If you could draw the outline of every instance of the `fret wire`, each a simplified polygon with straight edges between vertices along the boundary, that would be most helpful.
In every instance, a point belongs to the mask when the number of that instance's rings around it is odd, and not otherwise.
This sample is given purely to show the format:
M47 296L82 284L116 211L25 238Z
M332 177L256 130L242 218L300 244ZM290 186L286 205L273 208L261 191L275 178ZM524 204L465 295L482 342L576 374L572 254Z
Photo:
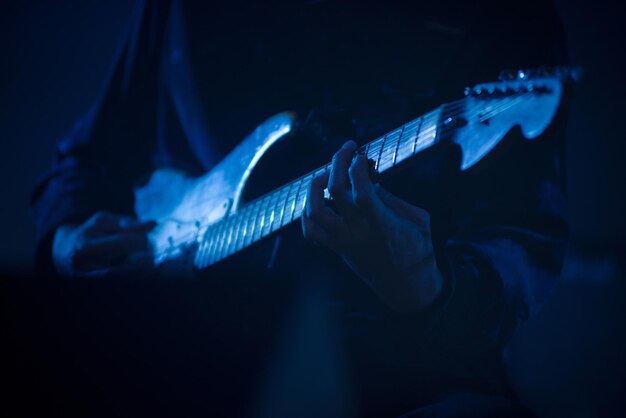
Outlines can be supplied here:
M269 195L267 206L265 208L263 215L263 225L260 230L260 235L259 240L267 235L266 230L270 221L270 219L269 214L272 209L273 204L272 203L274 196L272 193L271 195Z
M221 248L219 252L219 259L226 258L229 254L229 248L231 244L232 236L234 232L234 227L236 223L237 217L237 213L232 213L234 214L229 214L226 220L226 224L227 224L225 233L223 238L223 242Z
M217 261L218 257L219 248L220 248L222 241L222 237L224 230L226 227L226 223L227 219L223 219L219 224L219 226L216 231L215 242L215 244L211 252L210 259L211 264Z
M202 253L199 261L203 264L201 265L206 265L208 256L208 251L213 241L214 237L214 228L210 225L209 225L204 233L204 236Z
M430 118L431 118L432 128L431 132L429 132L427 137L425 138L429 139L432 135L433 139L436 138L439 133L439 120L441 115L439 114L436 115L433 113ZM423 149L423 145L422 143L422 147Z
M294 217L300 217L304 209L306 202L306 196L308 192L308 188L310 187L310 183L313 177L312 175L308 175L303 181L304 188L300 187L296 201L296 208L294 212ZM299 197L302 196L302 199Z
M222 255L224 248L226 245L226 240L228 235L231 231L231 225L230 225L232 218L229 213L226 217L224 221L224 226L223 230L220 234L220 241L217 249L215 254L216 256L216 261L223 259Z
M223 226L221 222L217 224L213 224L212 226L212 230L210 246L207 249L206 260L207 264L209 264L212 257L213 257L213 253L217 244L219 239L218 236L219 229Z
M302 187L303 179L299 179L298 184L292 205L290 214L290 218L289 222L293 221L297 204L297 198L301 188Z
M443 113L444 109L447 110L451 111L453 110L446 109L442 105L441 110L438 114L438 117L435 123L436 128L435 133L435 135L433 139L433 144L435 144L439 142L441 137L442 131L445 127L443 124Z
M237 215L237 220L233 234L233 239L232 237L231 245L229 251L229 255L234 253L237 249L240 234L244 225L243 224L245 213L245 207L235 213L236 217Z
M385 143L387 136L388 135L385 135L382 140L381 148L376 162L375 169L379 172L380 162L384 148Z
M254 233L251 238L251 243L258 241L257 237L260 236L259 230L262 228L263 222L264 207L266 204L266 199L261 199L258 204L258 208L255 215L254 224Z
M293 211L293 205L294 199L292 198L294 190L294 186L297 187L296 184L300 184L300 181L296 182L295 182L291 185L289 193L286 200L285 207L285 216L281 223L281 227L282 226L286 225L292 221Z
M272 211L270 215L269 228L269 233L273 232L275 230L274 227L276 221L279 216L279 209L281 202L281 200L282 188L278 190L277 189L276 193L276 197L275 201L272 206L273 207Z
M264 237L270 234L273 222L275 215L275 207L277 202L277 198L276 193L272 193L270 199L269 209L266 213L266 221L263 232L263 237Z
M440 114L441 116L440 108L438 108L433 111L429 113L429 120L430 118L433 127L428 129L428 137L429 137L434 134L434 139L437 137L438 133L438 125ZM421 138L419 142L424 142ZM423 143L421 148L422 150L423 148ZM432 143L427 145L432 145L433 141ZM425 129L424 134L426 131Z
M419 130L415 136L415 142L413 145L413 154L414 154L418 151L417 146L417 145L420 141L420 137L422 136L424 126L424 122L426 118L430 117L430 112L429 114L422 116L422 119L420 125Z
M208 261L213 244L215 240L215 225L210 225L208 229L207 230L207 236L208 240L202 256L202 262L204 266L208 265ZM208 232L210 229L210 233Z
M277 193L277 197L276 202L274 206L274 210L275 208L273 219L270 226L270 232L273 232L277 229L275 228L277 220L278 220L278 224L280 225L280 208L282 208L283 204L283 202L282 195L284 191L282 186L276 193Z
M395 149L395 139L398 133L397 131L393 131L387 135L385 143L383 147L382 156L379 166L383 172L388 169L392 166L393 153Z
M412 154L415 154L417 145L423 124L423 120L424 118L423 116L419 118L419 124L415 134L415 139L413 145Z
M284 201L281 208L281 211L277 229L281 227L283 225L286 206L287 204L290 191L294 183L290 183L286 188L286 195L284 199L283 198ZM282 197L282 192L281 195Z
M377 148L374 147L379 144L381 140L381 138L379 138L375 140L368 143L369 148L368 149L367 158L372 160L375 161L374 158L378 153ZM371 153L372 155L369 154Z
M403 128L402 139L400 145L398 149L396 161L403 161L407 158L411 156L411 151L406 147L412 147L412 136L414 132L414 127L410 124L406 124Z
M239 230L236 236L234 247L236 252L244 247L245 238L248 234L249 227L248 225L250 212L252 208L249 206L245 206L247 207L242 208L240 218L240 225Z
M365 158L369 160L369 152L371 144L371 142L368 142L365 146L363 153L365 157Z
M238 234L241 227L241 221L242 211L236 211L233 215L233 220L231 224L231 231L228 237L226 247L225 256L228 256L234 253L234 251Z
M272 224L274 220L274 212L276 209L275 205L276 196L273 192L270 196L270 202L269 206L265 212L265 222L263 225L263 231L262 233L264 237L268 236L272 228Z
M275 211L275 207L277 199L276 193L272 193L270 196L270 201L268 209L265 214L266 220L262 233L262 236L265 237L271 233L271 228L273 223Z
M260 222L257 229L257 234L256 232L254 238L254 242L255 242L259 240L263 237L263 232L265 224L265 215L268 207L271 201L271 195L269 195L263 200L263 204L260 209L259 212L260 218Z
M230 248L232 241L232 237L234 234L234 230L237 223L237 214L235 213L229 216L227 232L224 238L224 242L222 248L220 252L220 259L226 258L229 254Z
M282 220L281 221L281 227L285 225L290 223L292 219L291 216L291 201L290 197L295 186L296 187L296 183L292 183L290 186L289 191L286 198L284 209L284 216ZM301 182L297 182L298 184Z
M235 241L234 245L235 251L239 251L243 246L243 242L248 232L248 216L250 215L250 211L249 206L246 206L240 210L240 218L241 218L239 231L235 237Z
M257 241L257 237L259 234L259 230L262 226L262 221L263 207L266 203L266 199L262 199L258 201L256 210L255 211L254 219L252 227L253 227L253 232L251 233L250 244L251 244Z
M207 243L207 237L206 232L208 232L208 227L204 234L202 234L202 240L201 240L197 251L195 256L194 263L196 266L201 267L203 264L203 258L205 250Z
M244 240L244 246L249 246L254 240L254 235L256 231L257 216L259 211L260 201L256 201L251 204L253 207L250 214L251 222L249 222L249 230L247 236Z
M400 145L401 138L404 131L404 126L402 126L399 134L395 150L393 155L392 164L393 165L397 164L396 163L398 150Z
M265 200L263 199L256 202L255 207L254 213L251 226L250 238L247 244L249 245L256 242L256 237L258 234L260 222L260 214L262 214L263 208L264 203L265 205Z
M242 219L243 227L241 231L241 236L237 245L237 250L245 248L247 239L250 233L250 220L252 215L255 208L255 204L249 204L242 209L245 210L245 215Z
M215 230L214 244L209 255L210 265L218 261L219 251L221 247L223 241L222 234L223 234L227 224L228 218L223 219L218 223L216 231Z

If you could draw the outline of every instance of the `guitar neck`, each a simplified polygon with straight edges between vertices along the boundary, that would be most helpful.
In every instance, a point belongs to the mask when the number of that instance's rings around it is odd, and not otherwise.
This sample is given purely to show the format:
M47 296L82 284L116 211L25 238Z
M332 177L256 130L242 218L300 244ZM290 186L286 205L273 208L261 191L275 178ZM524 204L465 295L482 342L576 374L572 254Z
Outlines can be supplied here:
M205 268L251 245L296 220L302 215L306 204L307 191L313 178L330 170L330 163L322 167L283 186L266 195L255 200L219 221L209 226L203 236L202 242L196 247L194 264L198 268ZM439 140L442 121L442 106L416 119L361 147L359 151L374 162L376 172L383 173L435 144Z

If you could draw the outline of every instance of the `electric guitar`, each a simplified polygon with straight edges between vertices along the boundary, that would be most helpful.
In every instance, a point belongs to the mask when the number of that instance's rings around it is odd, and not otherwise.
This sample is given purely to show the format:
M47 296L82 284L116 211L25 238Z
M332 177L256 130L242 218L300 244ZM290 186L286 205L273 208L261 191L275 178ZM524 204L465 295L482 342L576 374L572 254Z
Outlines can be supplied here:
M270 118L261 124L222 161L204 176L192 178L170 169L156 171L145 186L135 191L135 210L139 220L157 220L157 227L148 235L154 250L154 265L160 266L165 264L178 270L203 269L240 251L298 219L305 209L307 190L312 179L330 169L328 164L293 181L245 205L241 204L242 192L256 164L273 144L289 135L295 128L295 117L290 113L281 113ZM577 68L561 67L551 70L523 71L503 73L497 82L480 84L465 90L465 98L440 106L359 148L361 153L374 162L374 170L381 175L389 173L400 164L409 163L414 156L442 141L454 141L462 150L461 170L465 170L477 163L499 143L514 126L518 126L526 140L535 139L550 125L561 103L565 84L580 77Z

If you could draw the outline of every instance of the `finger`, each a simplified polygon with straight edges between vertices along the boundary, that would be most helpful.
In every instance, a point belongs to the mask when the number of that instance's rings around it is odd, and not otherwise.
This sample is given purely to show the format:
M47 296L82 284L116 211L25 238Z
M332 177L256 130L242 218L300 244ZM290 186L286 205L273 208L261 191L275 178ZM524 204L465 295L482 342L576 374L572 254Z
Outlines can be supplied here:
M139 221L130 217L128 220L124 220L120 225L122 229L126 232L135 233L146 233L150 231L156 227L157 222L152 220L146 221Z
M116 278L144 278L155 272L152 256L146 253L140 257L136 257L123 265L95 269L87 271L83 271L76 274L77 277L84 278L90 278L94 279L103 278L111 279Z
M324 189L328 181L329 174L327 173L313 179L308 189L307 204L305 210L305 215L325 230L331 235L339 236L347 231L345 220L334 211L327 206L324 197Z
M430 223L430 216L427 211L411 204L397 197L383 188L383 187L377 184L374 188L381 201L394 212L405 219L415 223L421 227L427 227Z
M329 177L329 173L325 173L312 179L307 192L307 203L305 209L306 215L315 217L326 205L324 199L324 190L328 183Z
M120 215L115 215L107 211L99 211L87 220L84 225L86 231L99 230L97 231L108 230L116 231L120 229Z
M334 154L331 166L328 184L328 189L331 196L335 202L338 212L346 218L354 217L355 213L354 203L352 202L350 190L350 181L348 169L356 148L354 141L349 141L344 144L342 148Z
M110 260L115 258L129 255L135 252L144 252L149 251L150 247L148 239L145 235L133 233L121 233L115 235L88 240L78 249L79 257L87 259L91 259Z
M308 190L307 203L305 210L306 215L309 217L315 222L326 228L333 229L338 226L343 226L344 223L343 218L327 206L324 196L324 190L328 180L329 174L326 173L313 179Z
M86 221L84 225L84 232L89 236L105 235L125 231L143 233L148 232L156 226L156 222L151 220L149 221L140 221L129 216L123 216L104 211L102 211L97 213Z
M388 210L380 199L369 176L369 167L367 159L362 154L356 154L353 159L349 170L349 174L352 185L352 198L358 208L365 212L368 216L373 218L380 222L386 221L389 215Z

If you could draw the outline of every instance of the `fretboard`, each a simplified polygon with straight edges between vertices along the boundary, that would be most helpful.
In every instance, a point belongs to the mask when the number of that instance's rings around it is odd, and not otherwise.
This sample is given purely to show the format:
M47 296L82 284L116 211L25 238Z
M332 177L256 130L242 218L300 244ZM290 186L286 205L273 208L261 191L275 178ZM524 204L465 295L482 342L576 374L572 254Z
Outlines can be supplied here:
M201 269L211 265L247 247L296 220L301 216L306 205L307 192L312 179L330 170L330 163L283 186L264 196L253 201L208 227L195 251L195 266ZM382 173L435 144L439 138L441 107L418 118L361 147L359 151L373 161L377 172Z

